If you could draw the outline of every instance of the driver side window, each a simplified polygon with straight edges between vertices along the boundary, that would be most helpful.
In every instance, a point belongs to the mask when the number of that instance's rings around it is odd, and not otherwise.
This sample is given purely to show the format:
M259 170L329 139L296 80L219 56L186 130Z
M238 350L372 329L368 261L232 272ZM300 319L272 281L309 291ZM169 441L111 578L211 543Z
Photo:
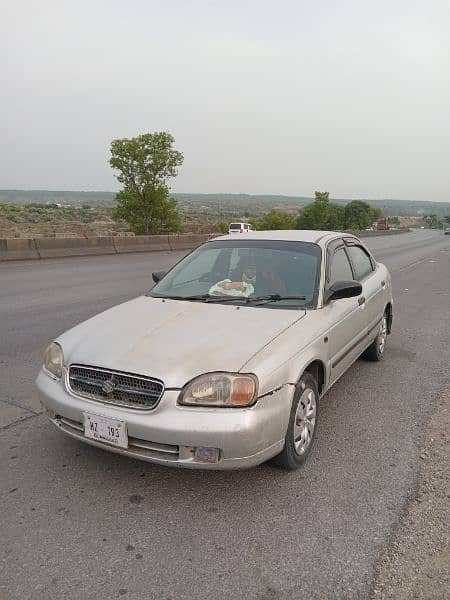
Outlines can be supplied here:
M340 247L334 254L331 261L330 271L329 278L329 286L330 286L339 281L350 281L354 280L353 273L344 247Z

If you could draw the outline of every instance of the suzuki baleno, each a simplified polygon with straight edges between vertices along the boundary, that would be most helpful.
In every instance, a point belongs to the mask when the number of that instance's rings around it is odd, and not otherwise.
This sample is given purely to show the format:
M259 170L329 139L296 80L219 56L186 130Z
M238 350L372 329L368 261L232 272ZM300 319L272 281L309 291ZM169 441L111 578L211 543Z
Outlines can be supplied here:
M286 469L297 469L312 450L319 419L319 400L360 355L378 362L384 355L387 335L391 331L393 303L390 274L384 265L377 262L360 240L349 234L315 231L250 232L246 237L223 236L203 244L167 272L153 273L156 284L147 294L110 309L64 333L49 345L36 383L39 397L51 422L67 435L98 447L159 464L189 468L228 469L252 467L270 459Z

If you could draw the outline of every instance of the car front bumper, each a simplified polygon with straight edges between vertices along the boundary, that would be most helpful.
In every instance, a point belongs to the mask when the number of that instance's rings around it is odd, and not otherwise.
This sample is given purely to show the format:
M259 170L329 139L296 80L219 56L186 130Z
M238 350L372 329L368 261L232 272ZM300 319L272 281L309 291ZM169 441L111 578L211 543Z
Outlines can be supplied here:
M264 462L282 450L289 417L293 390L292 386L284 386L272 394L261 399L253 406L245 409L186 407L176 404L179 392L175 390L166 390L157 407L149 411L130 409L86 399L69 392L62 381L56 381L41 370L36 381L38 397L52 423L69 436L100 448L150 462L178 467L227 470L252 467ZM121 448L84 437L84 412L126 421L128 436L128 448ZM212 463L203 462L196 457L196 450L198 448L219 448L219 461Z

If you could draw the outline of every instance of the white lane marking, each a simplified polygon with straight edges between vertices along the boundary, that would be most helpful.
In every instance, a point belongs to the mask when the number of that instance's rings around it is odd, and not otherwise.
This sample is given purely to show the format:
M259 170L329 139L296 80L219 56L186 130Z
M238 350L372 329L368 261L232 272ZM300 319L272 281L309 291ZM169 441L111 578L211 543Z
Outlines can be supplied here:
M401 272L405 270L420 264L425 262L430 259L424 258L426 259L421 259L403 267L391 272L398 273L396 272Z

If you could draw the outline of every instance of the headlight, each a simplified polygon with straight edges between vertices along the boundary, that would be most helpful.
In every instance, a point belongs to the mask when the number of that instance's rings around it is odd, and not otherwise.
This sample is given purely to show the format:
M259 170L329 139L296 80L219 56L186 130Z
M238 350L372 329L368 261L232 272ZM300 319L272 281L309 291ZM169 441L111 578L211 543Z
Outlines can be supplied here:
M59 379L62 377L63 365L64 361L63 352L61 347L57 342L52 342L46 349L44 353L44 366L46 370L54 376Z
M258 381L255 375L249 374L242 375L218 372L200 376L188 383L183 390L180 397L180 403L184 405L201 406L234 407L243 407L248 406L254 403L257 397Z

